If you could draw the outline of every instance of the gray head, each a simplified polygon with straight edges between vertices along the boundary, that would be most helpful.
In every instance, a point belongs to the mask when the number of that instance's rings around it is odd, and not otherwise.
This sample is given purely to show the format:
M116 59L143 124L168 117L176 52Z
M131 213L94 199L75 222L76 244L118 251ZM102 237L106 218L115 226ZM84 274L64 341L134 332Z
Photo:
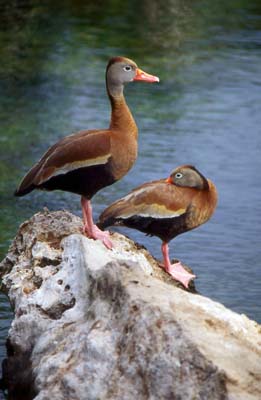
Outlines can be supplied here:
M133 81L140 80L148 82L159 82L158 78L145 72L138 68L137 64L133 61L127 58L123 57L114 57L109 60L106 71L106 79L107 89L109 94L116 97L121 96L123 92L123 88L124 84L128 83Z
M173 171L167 181L169 183L175 184L177 186L184 187L188 187L198 189L200 190L209 189L208 181L207 180L194 166L189 165L185 165L177 168Z

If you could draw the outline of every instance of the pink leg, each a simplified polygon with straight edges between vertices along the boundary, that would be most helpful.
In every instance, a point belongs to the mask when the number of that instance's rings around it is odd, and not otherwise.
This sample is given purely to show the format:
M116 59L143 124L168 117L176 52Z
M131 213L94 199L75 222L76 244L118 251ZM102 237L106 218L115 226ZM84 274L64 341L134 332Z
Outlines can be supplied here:
M90 200L88 200L84 197L82 195L81 199L81 203L83 216L84 228L84 232L86 233L87 237L97 240L101 240L108 249L112 249L113 246L111 240L109 239L109 235L110 235L108 231L102 231L94 224L92 214L92 209Z
M176 263L175 262L172 266L169 257L169 250L168 243L164 242L162 244L162 251L164 262L164 267L167 272L176 280L180 282L187 288L191 279L194 279L196 276L186 271L180 262Z

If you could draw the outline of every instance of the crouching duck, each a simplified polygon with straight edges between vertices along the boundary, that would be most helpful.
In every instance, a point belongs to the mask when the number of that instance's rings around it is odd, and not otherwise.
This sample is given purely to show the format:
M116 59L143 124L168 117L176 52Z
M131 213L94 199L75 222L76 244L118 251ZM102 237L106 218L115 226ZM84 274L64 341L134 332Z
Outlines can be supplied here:
M169 251L168 244L170 240L183 233L193 229L208 221L212 215L216 207L217 201L217 191L215 185L210 180L205 178L194 166L188 165L184 165L175 169L167 179L163 179L146 183L136 188L124 197L115 202L103 211L99 218L98 227L105 228L112 225L125 226L130 228L134 228L149 235L156 236L162 240L162 250L164 265L164 269L175 279L180 282L187 288L191 279L196 276L186 271L180 262L171 264L169 256Z
M90 238L102 240L108 248L113 247L108 232L101 231L93 222L91 203L91 198L101 189L121 179L132 168L137 156L137 127L133 117L125 101L123 90L126 83L134 81L159 82L159 78L143 71L137 67L136 63L129 59L122 57L114 57L109 60L106 71L106 82L107 92L111 105L111 119L109 129L95 130L84 130L63 138L51 147L47 151L25 176L15 192L15 196L23 196L35 189L47 190L51 191L57 189L75 193L81 196L81 202L85 234Z

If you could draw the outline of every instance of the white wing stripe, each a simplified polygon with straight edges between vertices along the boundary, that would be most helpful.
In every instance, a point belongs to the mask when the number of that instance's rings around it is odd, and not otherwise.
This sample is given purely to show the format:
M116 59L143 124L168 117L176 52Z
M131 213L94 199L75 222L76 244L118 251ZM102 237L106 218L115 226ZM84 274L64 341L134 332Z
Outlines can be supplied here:
M48 180L55 176L68 173L69 172L75 170L79 168L97 165L102 165L107 163L109 158L110 158L111 154L107 154L106 156L103 156L92 159L75 162L66 164L54 171L52 175L48 178Z
M180 209L182 210L172 211L166 212L162 214L155 212L142 212L121 214L120 217L120 218L125 219L132 217L135 215L139 217L151 218L160 219L171 218L175 218L179 217L185 213L187 211L184 209Z

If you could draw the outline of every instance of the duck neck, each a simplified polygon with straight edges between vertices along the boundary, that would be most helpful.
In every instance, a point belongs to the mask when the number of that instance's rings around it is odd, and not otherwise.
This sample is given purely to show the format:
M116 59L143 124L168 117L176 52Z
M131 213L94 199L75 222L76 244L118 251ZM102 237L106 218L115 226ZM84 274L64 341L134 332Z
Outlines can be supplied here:
M130 134L136 138L137 138L138 130L135 121L125 100L123 92L123 85L107 85L107 90L111 105L111 116L110 129L114 130L118 130L122 133Z

